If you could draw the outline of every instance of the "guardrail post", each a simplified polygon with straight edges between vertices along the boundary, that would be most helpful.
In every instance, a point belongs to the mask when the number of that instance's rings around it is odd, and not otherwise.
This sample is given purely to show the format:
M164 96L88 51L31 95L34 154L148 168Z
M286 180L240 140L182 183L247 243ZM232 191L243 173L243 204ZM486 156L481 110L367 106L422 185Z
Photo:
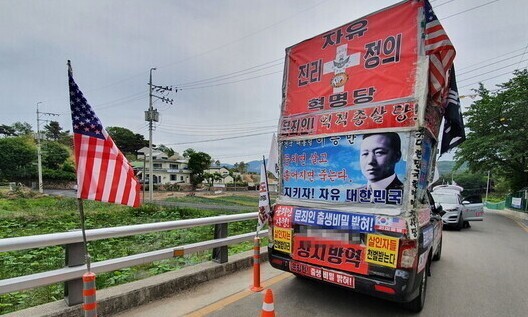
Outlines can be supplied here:
M64 299L68 306L71 306L83 303L83 282L82 278L72 280L64 282ZM85 264L85 251L84 244L81 242L78 243L66 244L65 249L66 266L71 267L79 266Z
M213 248L212 259L214 262L219 263L224 263L228 262L228 248L227 246L223 246L221 247ZM215 226L214 235L214 239L224 238L228 237L228 224L226 223L222 223L220 224L216 224Z

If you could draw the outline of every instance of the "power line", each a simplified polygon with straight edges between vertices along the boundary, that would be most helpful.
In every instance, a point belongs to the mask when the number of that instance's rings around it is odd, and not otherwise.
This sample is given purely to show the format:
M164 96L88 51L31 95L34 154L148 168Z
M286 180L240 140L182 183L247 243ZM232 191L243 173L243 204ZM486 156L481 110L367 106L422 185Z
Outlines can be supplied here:
M264 74L257 76L246 78L239 80L227 82L216 84L203 86L193 87L182 89L180 90L190 90L199 89L208 88L226 85L229 84L242 82L247 81L253 79L261 78L267 76L279 73L281 73L284 71L280 70L282 71L278 71Z
M457 81L459 82L463 82L468 80L471 79L494 72L508 67L514 66L517 62L510 64L490 71L473 76ZM524 60L520 62L527 61L525 60Z
M437 8L444 5L455 1L456 0L452 0L445 2L434 6L434 8ZM432 2L431 0L430 2Z
M470 86L481 83L485 81L499 77L505 75L513 73L515 70L507 72L503 73L502 73L498 75L481 80L480 81L458 87L458 88L462 88Z
M251 73L279 65L283 65L283 62L282 62L261 68L261 69L250 72L248 72L248 71L268 64L278 62L276 61L281 61L285 58L281 58L272 61L241 70L226 74L220 75L213 77L205 79L190 82L177 84L175 86L180 87L178 88L183 87L190 86L198 84L202 84L205 82L211 81L211 80L215 81L218 79L222 80L223 79L228 79L237 76L233 76L231 75L239 74L243 75L249 73Z
M523 50L525 48L521 48L503 54L499 56L497 56L484 60L481 61L474 64L467 65L463 67L457 67L457 71L461 71L465 69L471 68L473 67L489 61L509 55Z
M310 10L318 6L327 1L328 0L323 0L310 7L308 7L279 21L272 24L264 27L256 31L243 36L239 38L224 44L217 47L195 55L180 60L170 64L163 65L162 67L167 67L181 63L195 58L200 57L214 51L221 49L230 45L237 42L241 41L254 35L262 32L284 22L289 21L294 17L305 12Z
M190 144L205 143L209 142L226 140L244 138L249 137L262 135L275 133L277 131L272 131L268 132L258 133L253 134L249 134L232 137L220 138L214 139L204 140L189 142L176 143L166 144L167 145L183 145Z
M484 4L459 12L443 18L439 20L445 20L452 17L459 15L463 13L471 11L476 9L490 4L496 2L501 1L499 0L495 0L488 2Z
M523 58L526 53L528 48L528 42L527 45L526 45L524 50L523 55L521 58L521 60L520 60L518 65L517 67L518 69L521 63Z

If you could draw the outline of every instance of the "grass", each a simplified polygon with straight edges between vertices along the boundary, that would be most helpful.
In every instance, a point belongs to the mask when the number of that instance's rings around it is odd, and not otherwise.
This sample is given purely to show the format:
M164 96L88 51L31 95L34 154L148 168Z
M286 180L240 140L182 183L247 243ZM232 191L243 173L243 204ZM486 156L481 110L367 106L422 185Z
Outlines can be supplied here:
M79 229L80 223L76 199L70 198L41 196L32 192L22 192L15 194L8 194L4 191L0 191L0 239L5 238L60 232ZM91 201L83 201L87 229L101 228L184 219L200 218L218 215L216 211L185 208L168 208L148 204L136 209L118 205ZM144 234L135 236L94 241L89 243L89 251L94 262L212 239L214 229L213 225L200 227ZM64 249L60 246L7 252L2 253L0 259L0 279L4 279L57 269L64 266ZM178 269L182 267L210 260L211 252L207 251L187 256L161 261L97 275L97 288L100 289ZM53 284L46 287L0 295L0 314L7 313L63 298L63 284ZM179 198L171 201L180 201L231 206L258 206L258 198L245 196L226 196L217 198L189 197ZM229 235L251 232L256 229L256 220L252 221L229 223ZM252 242L229 246L229 255L252 249Z

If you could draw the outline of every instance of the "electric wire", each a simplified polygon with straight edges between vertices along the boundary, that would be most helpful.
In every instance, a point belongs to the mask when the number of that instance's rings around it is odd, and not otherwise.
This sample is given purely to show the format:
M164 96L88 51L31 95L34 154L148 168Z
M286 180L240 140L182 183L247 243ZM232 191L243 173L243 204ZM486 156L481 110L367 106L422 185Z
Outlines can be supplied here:
M251 134L241 135L238 136L221 138L211 139L206 140L194 141L187 142L173 143L165 144L168 145L182 145L193 144L210 142L217 141L229 140L234 139L245 138L255 136L270 134L277 132L275 131L271 131L267 132Z
M496 2L501 1L499 0L495 0L488 2L478 6L462 11L459 12L445 17L439 20L445 20L450 18L461 14L464 13L477 9L482 7L493 3Z

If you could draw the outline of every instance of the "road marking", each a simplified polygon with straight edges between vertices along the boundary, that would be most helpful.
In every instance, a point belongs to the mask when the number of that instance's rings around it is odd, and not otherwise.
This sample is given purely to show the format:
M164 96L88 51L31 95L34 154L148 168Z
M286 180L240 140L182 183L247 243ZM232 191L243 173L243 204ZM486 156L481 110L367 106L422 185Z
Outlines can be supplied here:
M216 302L203 308L186 315L186 317L201 317L223 308L235 302L256 293L249 290L249 287L248 289L241 291ZM282 274L267 280L263 282L261 286L265 289L283 280L293 276L291 273L282 273Z
M528 232L528 226L523 223L522 221L515 217L510 215L503 215L512 220L520 226L524 231Z

